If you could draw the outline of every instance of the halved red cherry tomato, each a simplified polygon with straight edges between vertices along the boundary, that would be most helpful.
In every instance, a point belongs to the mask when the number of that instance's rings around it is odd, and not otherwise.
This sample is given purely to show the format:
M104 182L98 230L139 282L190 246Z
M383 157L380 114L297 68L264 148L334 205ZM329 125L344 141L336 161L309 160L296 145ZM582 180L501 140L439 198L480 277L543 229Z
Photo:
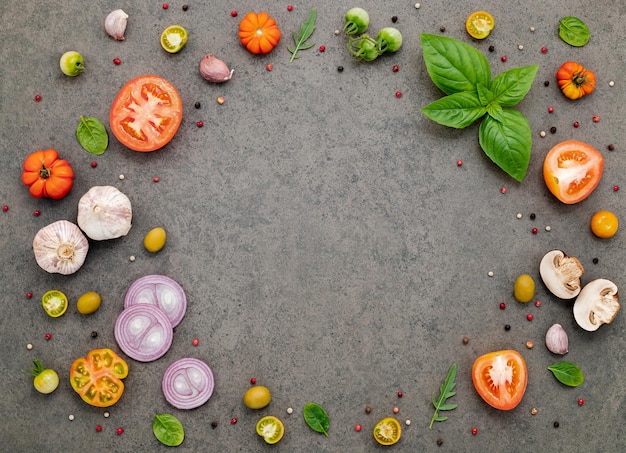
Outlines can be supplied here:
M142 152L154 151L164 146L172 140L182 122L182 101L178 92L170 82L156 75L144 75L131 80L121 88L112 105L110 113L110 124L112 132L121 143L131 149Z
M604 160L599 151L586 143L575 140L568 140L554 146L545 157L543 170L545 183L552 194L565 204L572 204L577 203L587 198L600 182L603 172Z
M121 379L125 378L128 374L128 364L109 348L91 350L86 357L75 360L70 369L70 382L72 387L86 403L98 407L107 407L117 403L124 391L124 385Z
M473 365L472 376L474 387L483 400L493 407L502 410L509 410L515 408L521 401L527 385L527 369L525 361L521 355L516 350L503 350L489 353L477 358Z

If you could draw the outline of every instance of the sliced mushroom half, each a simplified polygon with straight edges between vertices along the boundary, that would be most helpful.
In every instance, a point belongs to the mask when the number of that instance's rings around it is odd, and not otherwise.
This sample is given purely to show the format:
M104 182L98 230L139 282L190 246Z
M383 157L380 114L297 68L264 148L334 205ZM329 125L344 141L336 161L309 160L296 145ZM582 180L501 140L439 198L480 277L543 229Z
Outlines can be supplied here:
M614 283L606 279L598 279L590 282L582 289L574 304L573 310L575 319L579 326L588 331L595 331L603 324L607 324L611 323L617 314L620 308L618 300L618 288Z
M567 256L562 250L552 250L543 257L540 263L540 275L547 288L557 297L563 299L573 299L581 292L581 283L580 278L584 272L584 268L577 258Z

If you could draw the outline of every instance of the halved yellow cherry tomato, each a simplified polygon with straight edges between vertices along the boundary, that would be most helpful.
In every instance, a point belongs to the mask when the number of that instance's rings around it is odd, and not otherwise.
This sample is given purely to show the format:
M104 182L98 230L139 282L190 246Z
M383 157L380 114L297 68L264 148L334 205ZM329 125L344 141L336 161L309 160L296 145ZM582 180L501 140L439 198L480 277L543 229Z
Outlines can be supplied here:
M401 426L398 420L392 417L388 417L381 420L374 426L373 433L374 437L379 444L387 446L392 445L398 442L401 436Z
M284 434L284 426L282 422L277 418L273 416L265 416L258 421L256 427L256 431L259 436L263 437L266 443L270 444L274 444L281 440Z
M490 34L495 24L493 16L489 13L484 11L476 11L469 15L466 21L466 30L474 39L484 39Z
M186 29L179 25L173 25L166 28L164 32L162 33L160 41L162 46L167 52L172 53L177 53L184 47L187 42L188 36Z
M616 215L609 211L604 210L596 213L592 216L590 227L593 233L600 238L611 238L617 233L619 221Z
M56 290L50 290L45 293L42 297L42 304L44 309L48 315L54 318L59 317L64 314L68 307L68 300L65 294L60 291Z

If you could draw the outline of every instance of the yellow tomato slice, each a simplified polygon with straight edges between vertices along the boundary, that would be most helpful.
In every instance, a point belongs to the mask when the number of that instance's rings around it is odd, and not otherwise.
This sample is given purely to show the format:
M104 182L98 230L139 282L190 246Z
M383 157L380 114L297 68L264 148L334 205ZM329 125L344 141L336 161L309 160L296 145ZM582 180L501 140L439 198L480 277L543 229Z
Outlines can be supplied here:
M474 39L484 39L490 34L495 24L493 16L489 13L484 11L476 11L469 15L466 21L466 30Z

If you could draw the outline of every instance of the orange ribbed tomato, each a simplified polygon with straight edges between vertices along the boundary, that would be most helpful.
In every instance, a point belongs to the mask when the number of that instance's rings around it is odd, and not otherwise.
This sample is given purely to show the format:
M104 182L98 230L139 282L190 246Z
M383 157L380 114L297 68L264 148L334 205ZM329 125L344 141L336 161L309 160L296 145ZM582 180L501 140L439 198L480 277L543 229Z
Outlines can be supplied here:
M34 152L25 159L23 167L22 182L29 187L30 194L36 198L40 198L44 197L54 199L60 199L66 196L73 186L74 173L68 161L59 158L57 151L53 149L47 149Z
M254 12L248 12L240 23L239 37L242 44L253 54L267 54L277 45L281 37L281 33L274 19L269 16L267 12L262 12L258 14Z
M563 64L559 69L556 76L559 86L566 97L573 100L578 99L594 91L596 84L595 74L578 63L570 61Z

